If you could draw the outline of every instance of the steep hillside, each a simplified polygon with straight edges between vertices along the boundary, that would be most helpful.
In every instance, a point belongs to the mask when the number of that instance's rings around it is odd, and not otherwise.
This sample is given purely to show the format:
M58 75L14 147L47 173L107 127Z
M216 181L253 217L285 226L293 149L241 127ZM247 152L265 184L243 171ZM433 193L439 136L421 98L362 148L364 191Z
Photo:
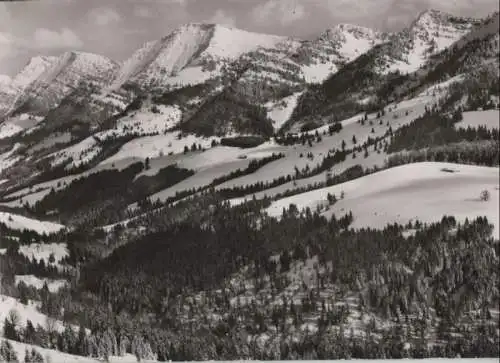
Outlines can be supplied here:
M364 27L348 24L340 24L335 27L328 29L315 40L306 42L301 46L293 57L298 62L302 64L302 69L305 79L308 83L320 83L325 80L343 66L368 51L376 45L377 45L389 40L389 34L383 33Z
M12 79L8 82L4 82L0 87L0 122L3 116L14 108L17 100L23 96L23 92L56 62L57 58L55 57L46 57L38 56L31 59L19 73Z
M109 89L115 90L128 83L136 85L140 88L146 87L151 88L168 86L177 83L175 79L183 71L187 75L188 71L197 72L198 76L195 82L202 82L207 79L213 77L213 72L218 71L223 64L236 59L243 54L261 47L274 47L278 44L285 41L286 37L259 34L213 24L202 24L192 23L181 27L162 39L147 43L132 55L122 66ZM175 80L168 80L172 76Z
M76 52L66 52L58 58L30 84L15 103L16 113L30 113L44 115L50 110L59 105L62 100L73 92L81 87L102 87L114 74L117 69L118 65L114 62L102 56L88 53Z

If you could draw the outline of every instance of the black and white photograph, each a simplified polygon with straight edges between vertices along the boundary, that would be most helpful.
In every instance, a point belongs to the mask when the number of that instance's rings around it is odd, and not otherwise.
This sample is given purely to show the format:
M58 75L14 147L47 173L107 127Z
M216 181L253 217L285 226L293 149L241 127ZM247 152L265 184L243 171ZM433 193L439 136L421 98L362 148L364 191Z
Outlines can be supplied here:
M79 363L299 361L314 363L352 360L361 363L500 363L500 42L499 0L0 0L0 363Z

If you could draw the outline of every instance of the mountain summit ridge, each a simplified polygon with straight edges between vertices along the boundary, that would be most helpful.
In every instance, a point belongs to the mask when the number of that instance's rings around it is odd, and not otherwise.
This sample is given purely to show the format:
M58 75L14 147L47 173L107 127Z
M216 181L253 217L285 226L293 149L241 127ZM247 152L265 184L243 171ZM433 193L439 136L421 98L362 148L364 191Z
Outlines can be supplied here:
M396 71L407 73L418 69L432 55L448 47L468 32L478 23L478 19L459 17L437 10L429 9L422 12L401 32L389 33L350 23L340 23L325 30L313 40L306 41L291 37L257 33L219 24L196 22L183 24L159 39L146 42L121 63L107 57L88 52L68 51L58 57L34 56L27 64L11 81L0 83L0 116L13 111L28 100L34 101L27 109L39 112L42 116L82 84L92 84L98 88L97 92L105 95L114 92L120 93L126 84L145 91L153 89L165 89L199 83L224 77L227 67L234 62L242 62L242 57L259 50L275 54L269 61L289 64L306 84L321 83L345 65L378 45L385 44L376 72L387 73ZM252 61L251 55L244 62Z

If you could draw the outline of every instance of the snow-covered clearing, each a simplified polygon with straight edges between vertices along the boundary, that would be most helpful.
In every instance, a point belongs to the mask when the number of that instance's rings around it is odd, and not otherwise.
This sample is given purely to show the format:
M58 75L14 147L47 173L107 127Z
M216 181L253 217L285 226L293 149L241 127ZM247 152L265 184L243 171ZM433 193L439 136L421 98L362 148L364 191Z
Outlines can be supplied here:
M236 160L213 166L198 172L192 176L171 187L150 196L151 200L155 201L158 199L164 201L170 197L174 197L177 192L180 192L209 185L214 179L228 174L237 169L243 169L247 167L250 161L248 160Z
M30 351L33 348L43 356L45 362L58 363L94 363L103 362L103 360L89 357L78 356L65 353L55 350L42 348L38 346L22 343L15 341L9 340L16 352L19 361L23 363L26 349ZM111 356L109 359L109 363L136 363L137 359L134 355L128 354L122 357ZM147 360L142 360L142 362L149 363L157 361ZM489 362L476 362L479 363L491 363Z
M190 85L194 85L203 83L208 80L216 77L220 74L220 70L216 70L211 72L203 70L203 67L197 66L191 67L191 66L183 69L178 73L167 78L165 83L172 86L177 87L182 87Z
M157 158L165 155L183 153L185 147L191 148L193 144L200 145L204 148L208 148L211 146L212 140L220 140L216 137L204 138L198 137L194 135L187 135L181 138L178 137L179 133L177 132L172 132L162 135L141 137L133 140L125 144L116 154L105 160L100 165L112 163L123 159L127 159L132 157L144 159L148 158Z
M279 130L289 119L293 112L297 104L298 99L304 92L298 92L281 100L277 102L272 102L265 105L268 111L267 116L273 121L273 125L275 130Z
M7 169L12 166L20 160L20 157L16 156L14 156L15 152L22 146L20 144L16 144L12 149L4 153L0 154L0 174L6 169Z
M50 264L49 260L51 255L54 254L55 265L58 265L61 260L69 254L65 243L57 243L43 244L36 243L28 245L20 245L19 252L24 255L30 259L34 257L38 260L43 259L46 264ZM0 249L0 254L4 254L6 251L6 249Z
M35 231L40 234L48 234L57 232L67 227L62 225L46 221L42 221L25 217L20 215L13 214L8 212L0 212L0 222L5 223L10 229L19 230L23 230L25 229Z
M122 118L118 121L117 126L113 130L120 134L124 135L132 133L149 134L158 132L159 133L163 133L167 130L177 125L182 116L182 111L177 107L158 105L147 108L143 108L128 115Z
M332 74L336 73L339 69L332 63L316 63L318 64L313 64L302 67L302 71L305 79L307 83L320 83L324 81Z
M15 275L15 282L17 286L22 280L26 285L34 287L38 289L42 289L45 283L47 283L48 290L51 292L56 292L64 286L68 284L66 280L52 280L45 278L39 278L33 275Z
M1 203L0 205L13 208L18 207L22 207L26 203L31 206L37 202L41 200L50 193L50 188L46 188L37 192L30 193L28 189L24 189L20 191L6 197L10 199L11 197L18 198L11 201Z
M25 130L35 127L39 122L43 120L43 117L39 117L26 114L20 114L22 115L7 118L7 120L0 125L0 139L2 139L13 136Z
M6 122L0 125L0 139L2 139L10 137L15 135L23 131L23 128L19 126L12 123Z
M470 126L472 128L476 128L480 126L483 126L490 130L495 129L500 130L500 112L497 108L493 110L463 112L463 120L455 124L455 127L460 128L466 128Z
M341 215L352 211L354 218L353 228L365 227L382 228L388 224L396 222L405 224L409 221L418 219L423 222L437 222L445 215L453 215L460 221L485 215L494 226L494 236L499 239L499 212L498 208L499 188L499 168L494 168L446 163L423 162L396 167L341 184L293 196L275 202L266 210L270 215L279 217L282 213L283 208L288 208L290 204L295 204L300 210L307 207L314 211L318 205L326 206L328 192L340 198L342 191L346 196L323 213L328 216L332 214ZM487 189L491 195L488 201L480 201L480 192ZM442 169L448 169L454 172L447 172Z
M429 95L435 94L434 95L442 94L448 90L452 85L456 84L461 83L465 80L465 76L462 74L455 76L445 81L437 83L429 87L420 94L420 96Z
M9 314L11 310L15 310L18 314L20 318L19 324L24 327L26 326L27 320L32 320L31 321L35 327L39 324L46 329L48 319L47 315L43 314L37 310L39 303L30 301L29 305L22 304L16 299L8 296L0 295L0 331L3 331L3 326L5 319ZM64 331L64 326L63 322L51 319L55 329L60 332Z
M91 161L101 152L101 148L98 141L95 136L91 136L78 143L55 153L49 155L48 157L52 157L54 158L51 162L51 166L54 167L62 164L71 158L72 160L71 164L67 167L78 167L79 165L87 163Z

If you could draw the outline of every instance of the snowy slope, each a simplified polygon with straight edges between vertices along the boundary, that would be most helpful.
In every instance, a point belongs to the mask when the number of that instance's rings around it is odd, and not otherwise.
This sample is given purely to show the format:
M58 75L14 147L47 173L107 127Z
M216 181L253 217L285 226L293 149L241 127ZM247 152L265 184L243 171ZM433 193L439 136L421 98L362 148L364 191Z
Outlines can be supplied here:
M169 154L176 154L183 153L185 147L190 148L194 143L200 145L204 148L210 148L213 139L214 140L218 141L218 138L214 137L208 138L201 138L191 134L178 139L179 132L169 132L164 134L153 136L146 136L135 139L127 143L114 155L102 162L101 165L110 164L117 161L133 158L139 160L143 160L147 158L155 158L165 156Z
M494 168L446 163L423 162L396 167L341 184L297 195L274 202L267 210L271 216L280 216L283 209L294 203L300 209L308 207L315 210L318 205L326 205L328 192L339 197L343 191L346 197L334 204L326 214L341 215L352 211L354 218L353 228L365 227L382 228L387 224L397 222L404 224L411 220L419 220L425 222L436 222L446 215L453 215L460 221L485 215L495 226L494 236L500 238L498 202L500 177L498 168ZM482 190L489 190L491 199L485 202L478 199ZM442 169L448 169L454 172L446 172Z
M103 359L79 356L65 353L55 350L43 348L33 345L22 343L15 341L9 340L15 351L20 362L24 362L24 358L26 349L31 351L32 347L42 355L45 363L94 363L103 362ZM109 363L136 363L137 359L134 355L128 354L126 356L120 357L113 356L109 357ZM147 360L141 360L145 363L151 363L157 361ZM478 363L491 363L484 360L484 362L475 362Z
M35 81L45 72L57 61L57 57L36 56L30 59L26 66L14 77L12 81L12 85L23 89L25 88Z
M49 67L47 67L25 91L16 103L17 107L23 105L26 101L30 101L30 108L34 108L34 111L45 112L57 106L62 100L76 89L83 86L84 83L102 87L112 78L118 68L118 64L103 56L89 53L71 51L67 52L56 58Z
M346 63L353 60L369 50L374 46L387 40L388 36L387 34L365 27L345 23L337 25L333 28L326 30L318 39L324 43L330 43L342 62Z
M455 127L460 128L465 128L469 127L474 128L480 126L484 126L489 129L500 129L500 110L488 110L486 111L472 111L463 113L463 120L455 124Z
M292 114L297 104L297 101L303 92L298 92L281 100L277 102L270 102L265 105L268 111L267 116L272 120L274 128L277 132L288 120Z
M50 222L37 220L14 214L6 212L0 212L0 222L6 224L8 228L18 230L22 230L26 229L35 231L40 234L47 233L45 234L55 233L65 228L65 226L58 224Z
M9 80L4 75L0 83L0 116L10 111L15 103L23 94L24 90L28 87L56 61L56 57L46 57L38 56L32 58L26 65L14 78Z
M0 295L0 324L2 328L1 330L3 333L3 324L5 319L8 315L11 310L16 310L20 317L20 325L25 327L28 319L32 322L35 327L39 324L43 327L46 327L48 317L44 314L40 313L37 309L37 305L31 302L29 305L21 304L18 300L8 296ZM54 327L61 333L64 329L64 324L60 321L55 321Z
M132 133L146 134L155 133L163 133L175 126L181 121L182 116L182 112L178 107L159 105L155 106L157 111L153 112L150 108L143 108L124 117L119 120L116 127L113 130L117 132L117 134L124 135Z
M20 157L15 154L16 152L21 146L20 144L15 144L12 148L12 149L8 151L1 154L0 155L0 173L1 173L6 169L7 169L13 165L20 160Z
M332 28L328 29L324 32L316 39L310 42L304 42L303 46L297 52L302 71L307 83L320 83L328 78L331 74L335 73L345 64L350 62L371 49L376 45L384 42L388 40L389 34L376 31L368 28L350 24L340 24Z
M38 261L43 260L46 265L50 265L60 267L63 259L69 255L66 243L33 243L28 245L21 245L19 248L19 253L25 256L30 259L36 258ZM5 254L7 249L0 249L0 254ZM50 262L51 256L55 257L54 258L54 262Z
M288 38L278 36L259 34L213 24L204 24L192 23L180 27L169 35L159 40L147 43L133 54L129 59L125 61L108 91L117 89L127 82L137 83L141 86L152 85L160 85L169 83L167 78L171 76L176 77L178 73L190 66L199 66L208 61L231 61L245 53L255 50L261 47L274 47Z
M392 37L389 50L385 55L386 57L379 66L379 71L383 73L398 71L402 73L409 73L417 70L429 60L431 56L449 47L468 33L480 22L476 19L460 18L435 10L429 10L420 14L416 20L407 28Z

